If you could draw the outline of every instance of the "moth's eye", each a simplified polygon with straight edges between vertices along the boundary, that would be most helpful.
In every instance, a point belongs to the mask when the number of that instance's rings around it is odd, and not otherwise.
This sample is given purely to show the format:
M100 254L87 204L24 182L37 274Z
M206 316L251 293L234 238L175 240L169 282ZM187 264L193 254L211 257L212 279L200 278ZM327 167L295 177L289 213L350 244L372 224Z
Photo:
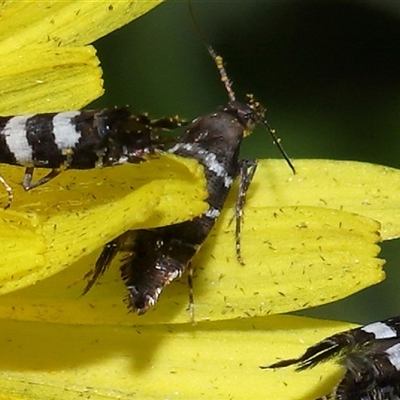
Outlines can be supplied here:
M249 110L239 110L238 117L247 128L253 128L257 121L256 115L255 114L253 110L247 109Z

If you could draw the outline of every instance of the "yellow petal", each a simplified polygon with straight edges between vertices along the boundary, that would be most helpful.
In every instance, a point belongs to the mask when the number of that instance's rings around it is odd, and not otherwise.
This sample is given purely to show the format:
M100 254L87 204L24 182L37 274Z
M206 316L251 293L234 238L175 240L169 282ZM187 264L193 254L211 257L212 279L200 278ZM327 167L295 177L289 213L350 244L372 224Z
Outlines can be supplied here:
M200 323L196 325L151 325L131 328L136 322L187 321L186 282L172 285L162 296L157 310L139 318L127 314L121 302L125 290L115 267L111 269L97 286L85 298L77 299L85 283L80 279L96 259L96 253L77 264L36 285L2 297L0 316L23 320L95 323L104 324L97 326L15 321L1 321L0 338L6 343L0 380L4 394L16 398L67 399L89 394L92 399L137 397L145 399L164 399L169 397L198 398L199 394L211 398L258 398L311 399L329 392L341 376L337 365L328 364L299 374L291 368L273 371L258 370L258 365L267 365L281 358L298 356L311 344L338 331L349 329L350 325L288 317L249 318L245 320ZM242 247L246 266L240 266L235 262L233 233L229 223L232 211L228 206L215 236L211 237L199 257L195 285L196 318L220 318L262 314L274 307L288 306L289 302L298 303L300 277L305 278L304 294L309 289L310 300L333 291L340 297L344 280L356 288L365 283L356 279L377 280L382 278L379 261L375 259L378 224L366 218L336 210L307 207L283 207L247 206L258 197L255 189L264 187L256 180L246 207ZM264 280L262 274L266 274L276 293L269 304L268 291L264 292ZM325 285L331 272L333 282L330 290ZM224 258L228 260L221 270L218 262ZM210 300L210 308L201 308ZM280 179L286 178L282 167ZM205 265L212 258L219 261ZM334 281L337 274L343 275L338 281ZM37 345L45 340L46 348ZM290 277L300 270L301 276ZM315 274L308 275L316 265ZM107 325L117 322L122 325ZM288 278L291 282L284 286Z
M303 353L306 347L327 336L352 327L346 323L313 320L299 317L278 316L212 323L137 327L107 326L84 326L6 321L0 321L0 340L3 344L0 383L3 398L21 399L62 400L83 398L98 399L121 399L136 398L145 400L214 398L223 399L261 399L310 400L329 392L338 381L340 370L335 364L324 364L309 371L295 372L293 368L277 370L260 370L259 366L272 363L279 357L296 357Z
M52 275L70 265L76 260L93 251L127 230L164 225L182 221L204 212L207 206L203 201L206 196L203 169L193 160L181 159L167 154L151 161L136 165L128 165L111 168L64 172L58 177L45 185L26 193L17 183L22 180L23 168L13 167L2 167L3 174L15 189L15 199L10 210L0 210L2 225L0 232L0 248L6 256L0 260L0 292L3 293L20 288ZM92 267L91 263L85 273Z
M212 233L193 263L196 268L195 291L195 317L197 321L208 319L215 320L285 312L318 305L340 299L382 280L385 276L381 269L383 262L375 257L380 249L374 244L380 239L376 232L380 225L365 217L341 211L310 207L269 208L260 206L260 193L253 188L247 204L242 237L243 255L246 265L240 265L236 262L233 227L230 223L232 216L231 205L233 194L216 228ZM94 265L99 252L90 254L91 250L125 230L127 226L118 222L98 240L86 233L99 228L95 219L90 221L90 225L79 225L75 219L71 219L73 227L77 226L87 234L82 236L86 241L76 243L75 252L65 251L65 245L61 240L58 246L50 246L54 266L47 275L51 275L84 254L89 254L86 258L59 274L30 288L3 297L0 306L0 316L18 319L58 321L68 323L143 323L180 322L189 321L189 314L186 310L188 291L185 276L179 284L175 282L165 290L157 306L144 317L128 315L122 300L125 294L125 288L119 277L118 266L113 267L102 279L103 284L95 287L87 296L78 299L86 283L81 279ZM74 230L63 231L56 223L58 236L67 243L81 235ZM27 193L39 203L45 198L53 200L53 196L44 196L38 190ZM80 189L67 192L66 212L75 195L81 197ZM53 223L47 225L45 240L52 242ZM126 213L108 213L123 221L128 218ZM97 193L94 197L105 204L109 199ZM281 180L294 179L286 177L281 170ZM66 183L75 181L65 175ZM257 175L254 187L260 187ZM63 201L58 199L56 204L62 206ZM9 267L7 276L13 271ZM24 305L20 310L16 304ZM102 182L98 177L94 182ZM89 192L94 189L89 185Z
M250 188L248 196L249 200L249 207L263 207L267 205L283 206L288 205L306 205L339 209L357 213L379 221L382 225L380 232L383 240L400 237L400 171L396 169L378 165L348 161L318 160L298 160L294 162L297 174L293 175L283 160L262 160L258 168L254 183Z
M80 0L70 1L38 1L34 0L16 1L7 0L2 2L1 8L0 41L0 52L8 53L14 50L36 43L40 43L61 46L81 46L92 42L142 15L162 2L162 0L143 1L121 0L116 1L110 0L84 1Z
M0 115L11 115L29 113L36 113L79 109L103 94L102 81L101 77L102 73L94 48L90 46L73 48L67 47L53 47L36 45L22 51L1 55L2 61L0 67Z
M385 276L381 269L383 262L375 257L380 249L374 243L380 239L376 232L379 226L376 222L357 215L339 211L308 207L286 207L281 209L267 208L254 210L246 208L242 247L245 267L236 261L233 227L229 225L233 210L227 209L193 263L196 269L196 276L194 280L195 312L195 321L227 319L286 312L327 303L344 297L382 280ZM126 290L120 277L117 265L111 268L94 288L85 296L79 298L86 283L82 278L93 266L99 253L95 252L59 274L28 288L3 296L0 305L0 317L5 318L48 321L68 323L141 324L190 321L190 315L186 309L188 302L188 290L186 276L170 285L164 292L155 308L143 316L128 314L123 300Z
M0 115L8 115L60 111L80 109L103 94L101 71L94 47L85 45L135 19L157 5L160 1L42 1L3 1L1 6L0 23L0 53L2 62L0 66Z

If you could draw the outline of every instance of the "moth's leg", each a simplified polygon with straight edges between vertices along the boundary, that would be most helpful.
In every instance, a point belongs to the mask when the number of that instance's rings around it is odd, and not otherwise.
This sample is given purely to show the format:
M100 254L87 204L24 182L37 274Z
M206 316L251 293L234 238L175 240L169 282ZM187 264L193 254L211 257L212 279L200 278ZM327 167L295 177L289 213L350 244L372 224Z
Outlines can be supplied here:
M254 176L257 166L258 161L255 158L250 160L241 160L239 163L239 169L238 173L239 179L239 187L237 199L235 207L235 215L236 227L235 232L236 252L236 256L239 263L243 265L245 264L242 258L241 253L241 229L243 221L243 209L245 204L247 191Z
M23 188L27 191L40 186L48 182L59 175L61 171L59 168L53 169L45 176L37 181L37 182L32 183L32 180L34 171L34 167L28 167L25 169L24 178L22 184Z
M0 182L4 187L7 193L8 197L8 201L6 205L4 206L4 210L5 210L10 207L11 204L13 199L13 191L4 178L0 175Z
M182 119L177 116L173 116L175 117L167 117L155 120L151 120L150 122L150 126L155 129L157 129L172 130L182 126L187 125L187 121Z
M131 230L125 232L115 239L105 244L101 253L96 262L94 269L90 271L86 274L84 278L90 278L84 290L83 291L82 296L86 294L90 290L100 277L104 274L111 264L113 260L119 252L131 252L132 248L132 244L134 239L136 235L136 232Z
M150 129L152 133L152 143L155 149L161 150L172 145L176 143L176 137L172 136L168 136L164 134L160 136L157 135L157 131L171 131L188 124L188 121L182 119L177 116L173 117L167 117L155 120L151 120L149 124Z
M86 294L93 286L97 281L105 272L108 268L120 249L120 237L107 243L103 248L102 252L97 260L95 265L94 270L89 271L89 273L85 275L85 279L91 275L91 277L83 291L82 296Z
M194 294L193 280L194 274L194 269L191 263L190 263L188 267L188 279L189 299L188 308L191 321L194 326L196 324L195 319L195 315Z

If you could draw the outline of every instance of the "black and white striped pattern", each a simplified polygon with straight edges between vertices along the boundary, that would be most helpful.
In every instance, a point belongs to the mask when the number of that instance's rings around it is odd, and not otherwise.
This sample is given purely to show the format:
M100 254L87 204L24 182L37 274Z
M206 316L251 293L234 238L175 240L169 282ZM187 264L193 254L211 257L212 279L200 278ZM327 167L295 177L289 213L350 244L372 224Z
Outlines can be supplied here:
M372 323L362 327L340 333L327 338L308 348L302 356L296 359L284 360L264 368L278 368L296 364L297 371L310 368L335 356L345 368L345 373L343 378L331 393L317 400L400 400L400 317L394 317L384 321Z
M236 223L236 253L238 261L243 264L240 248L240 239L242 212L246 193L255 171L257 164L256 160L239 160L239 153L243 137L251 131L257 123L261 123L266 127L291 169L295 172L293 165L265 119L263 108L249 95L247 103L237 101L224 67L222 58L216 54L211 46L206 46L216 65L229 97L229 103L215 112L195 119L169 151L180 156L196 159L204 168L207 185L209 210L202 215L187 222L151 230L128 231L105 246L95 266L92 277L84 290L84 295L105 271L119 251L128 251L132 255L121 265L121 274L128 291L127 302L129 308L141 315L156 303L163 289L187 270L193 257L204 242L219 216L235 177L240 177L239 192L235 209ZM190 294L191 315L193 320L193 308L192 294ZM191 277L189 273L189 286L191 286Z
M185 123L176 117L157 120L150 120L146 114L132 115L128 108L116 108L90 111L72 111L56 113L22 115L18 116L0 117L0 163L22 166L26 167L23 183L23 187L28 190L41 185L58 175L60 168L69 169L88 169L96 167L106 167L126 163L136 163L142 161L144 155L154 151L155 143L152 137L152 132L163 129L173 129ZM53 170L46 176L33 184L32 179L34 168L48 168Z
M239 193L235 210L236 218L236 246L238 262L242 262L240 252L240 227L245 194L256 169L257 160L239 160L239 153L243 137L259 122L263 121L264 115L263 109L255 102L244 103L232 101L215 112L196 119L192 122L170 151L180 156L196 159L204 167L207 184L209 210L202 215L190 221L151 230L143 230L127 232L106 245L96 264L93 275L85 289L85 294L108 267L113 259L119 251L127 251L132 255L121 265L121 275L126 285L128 292L127 300L129 308L141 315L156 303L163 289L187 270L193 257L204 242L218 218L234 180L239 176L241 180Z
M118 251L130 251L132 255L121 267L121 274L128 290L128 305L139 314L143 314L156 303L163 288L185 272L191 260L208 235L219 215L234 180L238 175L240 169L239 152L245 131L253 128L254 124L261 118L257 110L247 103L232 102L216 112L194 120L170 150L173 154L198 160L204 167L207 184L209 210L202 215L186 222L156 229L134 231L124 234L106 246L96 265L95 273L85 290L85 294L94 283L98 276L102 274ZM132 247L126 246L127 241ZM252 166L256 167L255 160Z

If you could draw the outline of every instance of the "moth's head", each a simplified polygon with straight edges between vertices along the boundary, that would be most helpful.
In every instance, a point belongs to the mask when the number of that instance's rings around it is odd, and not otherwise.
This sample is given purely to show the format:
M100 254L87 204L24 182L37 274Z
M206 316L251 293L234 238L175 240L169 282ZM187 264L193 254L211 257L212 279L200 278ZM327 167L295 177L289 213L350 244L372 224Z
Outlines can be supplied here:
M234 116L245 129L245 136L249 135L257 123L260 123L264 126L271 136L273 141L277 146L280 152L294 173L295 173L295 169L289 158L275 134L275 130L270 127L265 117L265 109L259 102L254 99L253 95L248 94L246 97L247 102L240 102L235 100L231 100L228 105L224 107L224 111Z
M245 129L248 134L255 126L258 122L262 122L264 118L264 110L258 102L254 102L251 95L251 101L246 102L242 102L235 100L230 101L224 108L224 111L234 116ZM250 99L249 95L247 99Z

